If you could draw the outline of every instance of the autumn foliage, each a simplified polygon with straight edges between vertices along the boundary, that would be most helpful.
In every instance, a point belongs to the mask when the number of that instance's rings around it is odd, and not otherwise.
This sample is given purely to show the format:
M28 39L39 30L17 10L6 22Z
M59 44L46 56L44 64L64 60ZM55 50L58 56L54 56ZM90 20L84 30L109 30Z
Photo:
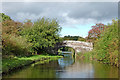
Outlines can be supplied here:
M103 61L101 62L109 64L113 65L116 65L118 67L120 63L119 64L118 59L119 55L118 57L119 51L118 52L119 48L118 44L119 46L119 41L118 36L119 38L118 33L118 20L112 20L112 23L111 23L107 25L106 26L102 24L98 25L92 27L92 30L89 31L89 37L93 37L95 39L94 42L94 47L93 51L86 53L85 56L89 57L91 59L97 59L99 61Z
M98 38L100 38L102 32L104 31L105 25L101 23L98 23L100 24L96 24L95 26L92 26L92 28L88 33L88 37L87 38L88 40L93 42L95 40Z

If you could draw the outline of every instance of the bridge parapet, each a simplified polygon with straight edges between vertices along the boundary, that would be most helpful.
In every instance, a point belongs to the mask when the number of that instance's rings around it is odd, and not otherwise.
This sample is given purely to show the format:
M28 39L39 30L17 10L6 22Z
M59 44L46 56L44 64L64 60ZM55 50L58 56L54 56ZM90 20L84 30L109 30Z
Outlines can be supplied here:
M75 49L76 52L89 51L91 51L93 48L93 44L88 42L78 41L66 40L62 42L64 43L60 46L64 46L71 47L74 49Z

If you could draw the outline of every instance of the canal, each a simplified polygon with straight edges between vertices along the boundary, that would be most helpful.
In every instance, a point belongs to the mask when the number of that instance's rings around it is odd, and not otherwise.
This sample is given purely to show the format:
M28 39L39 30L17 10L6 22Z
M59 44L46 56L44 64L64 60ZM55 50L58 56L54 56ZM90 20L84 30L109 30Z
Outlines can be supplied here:
M96 61L86 61L82 60L82 61L78 59L78 60L73 57L71 53L63 53L64 57L54 61L50 61L49 63L41 64L39 64L39 62L33 64L29 66L27 66L23 68L12 72L8 74L3 76L3 78L118 78L118 68L113 66L111 66L107 64L103 64Z

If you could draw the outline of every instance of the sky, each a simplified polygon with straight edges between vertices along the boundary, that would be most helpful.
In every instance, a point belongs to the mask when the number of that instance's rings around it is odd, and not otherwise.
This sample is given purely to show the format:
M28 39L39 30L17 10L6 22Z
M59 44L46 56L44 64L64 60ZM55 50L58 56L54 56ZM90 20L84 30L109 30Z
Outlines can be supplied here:
M32 19L30 20L34 21L40 18L44 17L52 19L56 18L58 22L62 28L61 33L60 33L62 37L66 35L77 36L86 37L88 35L88 31L92 28L90 27L94 25L97 23L101 23L106 24L111 22L113 20L111 19L116 19L118 16L118 2L30 2L29 0L25 0L22 2L2 2L2 10L0 10L0 12L2 12L11 17L13 20L23 22L27 19Z

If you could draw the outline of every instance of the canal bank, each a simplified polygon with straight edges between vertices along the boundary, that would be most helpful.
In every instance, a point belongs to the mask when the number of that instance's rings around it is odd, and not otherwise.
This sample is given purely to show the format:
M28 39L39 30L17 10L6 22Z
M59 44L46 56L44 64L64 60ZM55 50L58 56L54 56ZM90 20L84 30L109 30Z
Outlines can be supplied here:
M38 62L34 63L29 66L26 67L22 69L16 70L18 71L14 71L10 74L6 74L8 75L3 76L3 78L118 78L118 68L116 67L105 64L100 64L100 63L96 61L82 60L77 59L73 58L71 54L67 54L65 53L63 58L55 59L57 60L52 60L47 63L42 64Z
M107 60L106 58L102 59L97 59L97 57L93 57L96 55L90 54L93 52L91 51L92 52L79 53L77 53L76 57L81 60L88 60L93 61L91 60L96 61L103 64L107 64L108 65L118 67L116 68L120 69L118 63L117 61L117 63L113 61ZM95 54L95 53L94 52L94 54Z
M2 60L2 73L3 75L15 70L23 68L25 66L27 66L34 63L39 62L39 64L43 64L50 61L55 60L59 59L57 58L62 58L62 56L57 56L43 55L33 55L29 57L21 57L7 58Z

